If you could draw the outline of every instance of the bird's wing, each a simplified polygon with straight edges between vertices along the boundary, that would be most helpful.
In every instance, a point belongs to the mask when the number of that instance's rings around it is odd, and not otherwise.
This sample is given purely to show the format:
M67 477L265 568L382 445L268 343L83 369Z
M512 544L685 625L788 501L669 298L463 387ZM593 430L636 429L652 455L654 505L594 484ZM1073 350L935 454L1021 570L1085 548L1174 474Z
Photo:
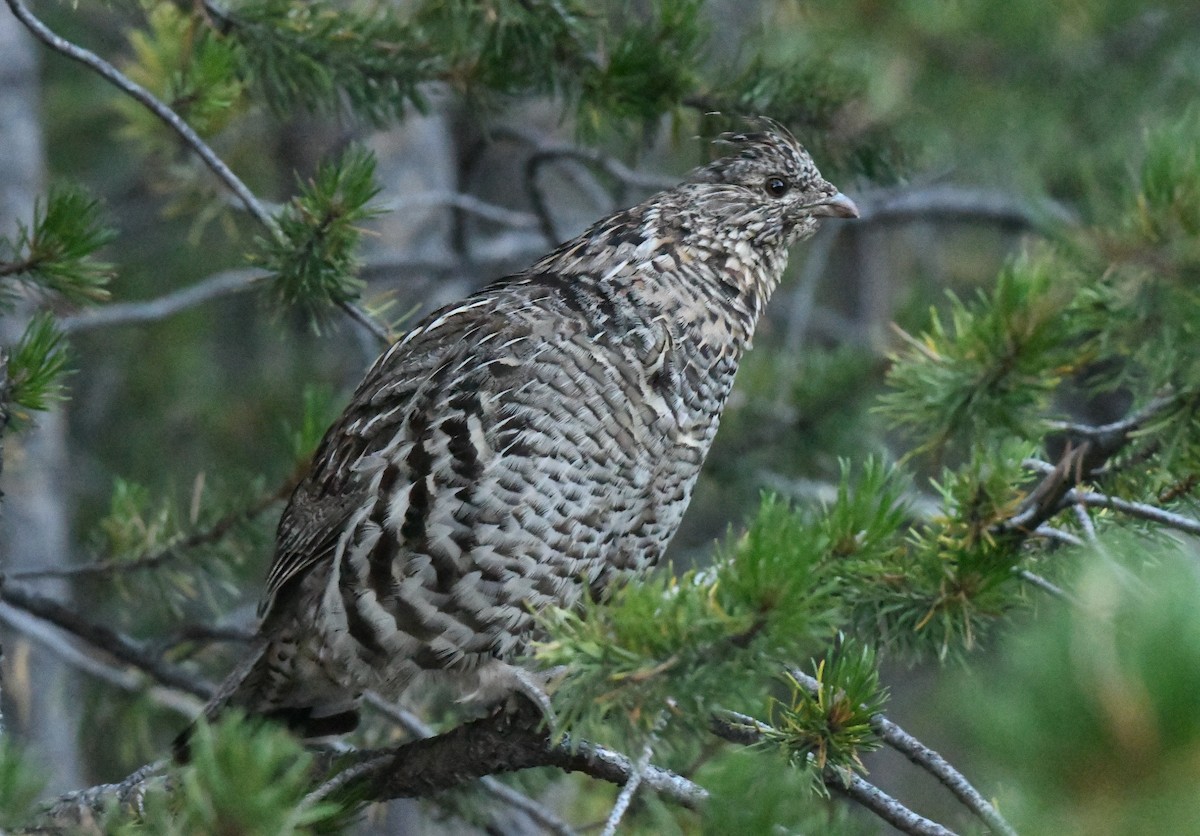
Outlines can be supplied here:
M299 485L282 515L277 533L276 550L258 613L265 618L288 593L284 592L318 563L333 559L341 540L375 504L379 477L394 444L417 440L430 432L429 422L443 410L454 407L453 399L447 404L447 387L451 380L474 396L503 385L496 380L512 368L502 346L508 341L536 342L559 338L577 325L565 321L541 327L535 335L528 324L495 307L495 298L474 297L434 312L374 364L345 411L326 434L315 455L311 469ZM411 483L421 478L419 464L409 456L397 464L395 478ZM463 369L477 370L464 386ZM405 486L391 485L393 491Z

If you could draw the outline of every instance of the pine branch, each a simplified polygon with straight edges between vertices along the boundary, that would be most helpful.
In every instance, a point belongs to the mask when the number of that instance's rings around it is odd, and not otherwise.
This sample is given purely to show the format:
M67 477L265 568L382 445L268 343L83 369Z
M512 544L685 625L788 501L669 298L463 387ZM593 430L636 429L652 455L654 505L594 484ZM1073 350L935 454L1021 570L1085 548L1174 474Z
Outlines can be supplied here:
M274 242L286 243L281 226L252 191L220 158L186 121L146 89L129 78L96 54L57 35L29 10L22 0L5 0L11 10L33 35L55 51L84 65L144 106L180 137L242 204L267 232ZM336 304L350 317L368 330L384 345L390 344L390 335L386 329L350 300L341 300Z
M89 305L109 299L108 285L113 273L113 265L96 259L93 255L116 237L115 231L104 223L100 203L78 187L54 185L44 199L35 202L34 217L30 226L20 224L16 244L3 248L18 254L17 260L10 263L0 262L0 277L16 276L27 283L55 294L70 304Z
M254 519L291 494L300 477L298 473L290 476L274 491L258 498L248 506L226 514L209 525L182 536L165 546L131 558L111 558L81 565L14 572L7 578L25 581L77 577L100 576L118 573L156 569L181 558L193 549L219 542L238 525Z
M1200 535L1200 520L1185 516L1145 503L1131 501L1096 492L1079 490L1070 490L1063 496L1062 505L1068 507L1080 505L1114 510L1136 518L1156 523L1192 535Z
M541 717L537 710L522 703L522 709L469 723L436 736L383 749L358 751L339 763L375 763L343 788L347 796L359 802L428 795L485 776L543 766L581 772L597 779L624 786L637 769L629 759L613 751L584 742L554 741L540 727ZM87 620L55 601L8 584L0 590L0 600L70 633L89 645L141 670L161 684L206 699L213 693L213 685L152 654L130 638ZM48 814L51 820L78 822L85 807L97 816L112 803L126 799L134 786L141 783L145 769L125 781L78 791L58 799ZM641 778L644 785L688 809L696 809L708 798L705 790L685 778L649 765ZM540 814L548 822L555 820L544 812Z
M491 776L485 776L478 781L483 790L503 803L526 814L549 832L562 836L575 836L574 830L549 809ZM372 692L367 692L364 696L364 704L400 727L413 737L420 739L435 737L436 732L414 714Z
M936 751L927 746L881 714L876 713L870 719L871 727L883 742L902 754L915 764L928 772L954 794L965 806L979 817L993 832L1007 836L1016 836L1016 832L1007 822L970 782ZM797 668L788 672L796 681L814 693L820 689L822 683Z
M555 743L541 726L542 720L539 710L523 700L516 709L465 724L433 737L385 749L361 750L348 759L350 765L386 756L391 762L346 787L347 795L382 800L404 797L422 797L486 776L545 766L576 772L622 786L634 775L637 766L623 755L585 742L563 739ZM682 776L648 765L641 782L665 798L688 809L698 809L709 796L705 790Z
M830 766L820 772L821 781L827 789L853 800L902 832L914 836L954 836L953 832L911 810L900 802L857 775L848 775ZM724 716L711 717L710 727L714 734L728 741L748 746L758 745L769 737L779 735L777 729L752 717L727 711Z
M53 50L87 67L148 109L181 138L217 177L235 194L250 213L272 234L278 234L277 224L250 189L237 177L202 138L170 108L159 100L149 91L129 78L98 55L59 36L34 15L22 0L4 0L14 14L33 35Z

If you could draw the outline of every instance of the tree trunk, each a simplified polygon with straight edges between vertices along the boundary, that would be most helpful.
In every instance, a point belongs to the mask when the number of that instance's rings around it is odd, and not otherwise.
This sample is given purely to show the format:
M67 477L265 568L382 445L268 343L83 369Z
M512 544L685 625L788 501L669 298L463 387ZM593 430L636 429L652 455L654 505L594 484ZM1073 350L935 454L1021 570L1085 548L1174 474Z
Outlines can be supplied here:
M63 492L66 458L65 418L61 408L36 417L36 426L27 426L18 433L8 430L5 437L3 473L0 482L4 497L0 512L0 569L7 572L66 564L70 538ZM3 679L6 731L23 740L48 770L50 791L68 790L82 784L78 743L79 677L54 656L21 635L5 630L2 638L4 654ZM31 223L35 200L43 190L45 177L44 144L38 104L40 97L36 47L18 21L5 10L0 13L0 150L0 233L11 238L19 223ZM21 306L0 321L0 343L11 345L21 334L30 309ZM42 590L65 599L70 591L47 584Z

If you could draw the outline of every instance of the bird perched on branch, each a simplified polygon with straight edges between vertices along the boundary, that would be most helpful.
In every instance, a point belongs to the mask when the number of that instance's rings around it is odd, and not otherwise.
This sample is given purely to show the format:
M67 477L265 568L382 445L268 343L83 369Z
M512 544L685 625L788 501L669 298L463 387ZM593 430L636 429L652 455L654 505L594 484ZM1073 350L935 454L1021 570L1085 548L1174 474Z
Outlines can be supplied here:
M427 316L378 359L326 436L279 522L275 558L267 580L255 650L208 707L209 718L229 706L282 720L309 737L344 732L356 724L358 696L367 688L393 698L421 676L452 677L463 693L486 702L527 688L530 677L516 662L535 632L534 613L547 606L568 607L659 561L683 516L744 352L787 260L790 245L815 233L820 217L856 218L856 205L822 177L808 154L782 126L764 118L751 131L721 136L730 154L693 171L683 183L600 221L525 270Z

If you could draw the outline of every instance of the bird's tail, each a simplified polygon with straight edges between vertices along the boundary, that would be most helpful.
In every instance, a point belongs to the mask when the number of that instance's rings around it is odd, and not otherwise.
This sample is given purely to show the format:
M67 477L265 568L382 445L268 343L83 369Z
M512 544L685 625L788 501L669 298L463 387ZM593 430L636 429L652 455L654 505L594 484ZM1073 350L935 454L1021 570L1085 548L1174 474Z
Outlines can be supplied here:
M219 687L198 718L176 736L172 743L173 758L179 763L186 763L190 758L190 743L198 724L213 722L229 710L240 710L248 716L282 724L306 741L315 741L347 733L357 727L359 720L358 697L317 698L314 694L299 693L293 688L283 688L266 663L270 648L270 642L260 641Z

